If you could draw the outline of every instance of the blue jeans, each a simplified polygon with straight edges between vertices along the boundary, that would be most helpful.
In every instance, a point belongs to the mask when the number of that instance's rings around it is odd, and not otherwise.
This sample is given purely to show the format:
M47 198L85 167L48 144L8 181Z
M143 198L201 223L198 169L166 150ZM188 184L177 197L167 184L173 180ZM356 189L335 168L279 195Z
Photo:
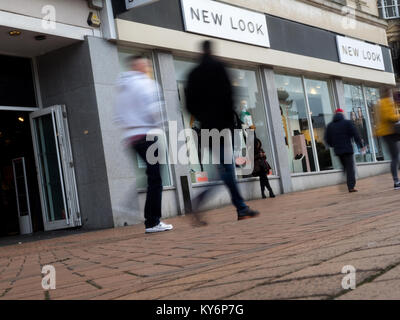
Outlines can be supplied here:
M244 213L248 210L248 206L245 203L239 191L235 174L235 168L232 159L225 164L224 161L224 145L221 141L220 153L220 157L219 172L220 176L224 183L227 187L230 193L232 203L236 207L238 214ZM197 203L201 202L216 186L210 186L197 197L196 200Z
M239 191L236 180L234 164L221 164L219 169L221 177L226 186L227 186L231 196L231 200L233 204L236 208L239 214L245 212L248 208L248 207L245 203Z
M152 228L160 223L161 214L162 192L162 180L160 172L160 163L151 164L147 161L146 157L147 149L155 142L151 141L146 141L146 138L143 139L134 144L132 147L140 156L146 163L147 167L146 171L148 183L146 201L144 210L145 224L145 228Z

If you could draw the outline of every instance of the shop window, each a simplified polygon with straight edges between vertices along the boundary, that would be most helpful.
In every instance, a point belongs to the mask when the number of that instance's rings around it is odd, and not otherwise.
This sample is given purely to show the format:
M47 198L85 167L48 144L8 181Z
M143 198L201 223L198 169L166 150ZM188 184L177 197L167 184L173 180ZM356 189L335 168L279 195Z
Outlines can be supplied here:
M345 84L344 87L345 109L346 114L348 119L352 121L355 126L360 137L366 147L366 153L362 154L360 149L354 142L354 150L356 162L360 163L367 162L372 162L374 161L372 149L373 140L372 137L369 119L369 115L367 112L363 94L363 90L361 85L357 85Z
M155 79L155 76L152 57L151 53L147 52L136 51L128 49L120 49L119 51L120 71L123 72L130 71L129 67L126 63L126 59L130 56L140 55L144 56L149 59L150 65L150 71L148 75L150 78ZM146 164L137 153L133 153L133 162L135 173L136 180L136 184L137 188L147 188ZM170 168L168 164L161 164L160 166L163 186L170 186L172 185L171 181ZM168 150L167 146L168 144L167 138L168 137L164 136L162 142L164 145L163 149ZM162 108L162 104L160 104L160 114L163 118ZM160 90L160 96L162 96L162 92ZM165 158L168 159L167 155Z
M237 140L242 142L234 147L235 156L240 157L246 153L246 145L245 141L246 131L251 128L254 128L256 137L262 141L262 147L266 153L267 159L273 169L273 174L275 174L271 142L268 130L265 108L256 71L239 68L228 68L232 81L234 92L234 96L235 110L243 124L244 129L241 134L243 138ZM246 178L246 175L242 174L241 169L237 167L237 172L238 178Z
M293 76L275 74L275 79L278 92L279 103L285 135L285 143L288 149L289 165L292 173L300 173L317 171L313 152L309 121L307 113L307 109L305 95L303 87L302 78Z
M247 151L246 146L246 128L255 128L256 137L260 139L267 156L267 160L273 168L273 174L275 174L275 168L274 164L270 137L268 131L265 109L256 70L230 67L227 69L233 85L235 109L236 113L244 124L244 129L235 140L234 153L235 158L245 156ZM198 145L194 144L195 139L189 134L186 144L187 145L192 183L216 181L220 179L217 166L212 164L208 150L203 150L204 155L210 159L209 164L201 164L202 153L199 147L202 139L198 139ZM201 124L188 113L185 107L185 89L188 76L190 71L198 64L190 61L175 59L174 63L178 88L181 104L181 108L183 124L186 129L193 129L196 134L200 132ZM249 177L252 175L245 175L237 165L236 172L238 179Z
M389 19L398 18L399 16L399 11L400 1L396 0L378 0L378 9L380 17L384 19Z
M26 58L15 57L0 55L0 106L37 107L36 99L31 60Z
M372 132L374 136L373 139L375 152L377 161L381 161L390 160L390 154L382 138L375 135L376 127L376 107L379 102L380 96L379 89L370 87L364 87L365 92L366 102L370 118Z
M334 154L333 149L326 145L324 138L327 125L332 121L333 113L331 92L329 88L329 82L320 80L305 79L305 84L312 122L316 150L318 158L319 168L322 171L326 170L339 169L340 165L338 159Z

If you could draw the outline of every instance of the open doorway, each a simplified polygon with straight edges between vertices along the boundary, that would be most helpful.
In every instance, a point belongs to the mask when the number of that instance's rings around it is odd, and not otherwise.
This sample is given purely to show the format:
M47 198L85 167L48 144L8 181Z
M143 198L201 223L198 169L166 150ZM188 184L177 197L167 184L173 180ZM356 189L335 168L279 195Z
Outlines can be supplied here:
M24 205L26 204L30 211L32 227L33 232L44 231L40 199L37 180L33 147L29 117L29 112L17 111L0 111L0 237L16 235L21 234L20 225L20 214L24 214L27 209ZM23 169L21 174L16 166L17 163L22 163L20 159L23 159ZM22 181L22 187L19 180L21 175L23 176Z

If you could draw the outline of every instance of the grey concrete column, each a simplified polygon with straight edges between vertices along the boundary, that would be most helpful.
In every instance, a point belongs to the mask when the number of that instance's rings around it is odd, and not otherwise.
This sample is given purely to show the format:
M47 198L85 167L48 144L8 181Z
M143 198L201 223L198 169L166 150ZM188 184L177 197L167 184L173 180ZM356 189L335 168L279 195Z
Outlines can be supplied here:
M172 53L156 51L154 54L158 79L162 89L165 106L164 114L166 121L175 121L178 134L184 129L184 126L180 109L180 103L175 72L173 57ZM180 214L184 214L190 212L191 209L192 189L189 165L182 164L178 162L170 165L176 189L176 197ZM170 146L174 146L177 150L186 150L187 153L185 141L177 141L176 137L169 141ZM169 128L167 128L167 134L169 134ZM173 150L169 150L170 154Z
M333 93L336 105L335 106L334 105L335 109L340 108L344 108L345 103L344 92L344 84L341 78L334 78L332 82L333 84Z
M281 114L279 106L279 100L277 90L275 83L274 72L272 69L262 68L262 75L263 87L265 88L266 106L266 111L268 116L268 120L272 137L277 169L280 179L281 189L282 193L287 193L292 191L292 183L287 150L285 143L285 137Z
M38 66L38 77L40 82L41 94L44 107L60 104L66 105L78 193L82 217L83 228L90 229L106 228L114 226L107 168L107 146L104 142L101 117L103 110L108 108L112 98L108 98L110 91L100 90L100 87L112 86L110 74L114 73L112 66L109 62L110 56L110 51L103 39L88 37L85 41L79 42L48 53L37 58Z

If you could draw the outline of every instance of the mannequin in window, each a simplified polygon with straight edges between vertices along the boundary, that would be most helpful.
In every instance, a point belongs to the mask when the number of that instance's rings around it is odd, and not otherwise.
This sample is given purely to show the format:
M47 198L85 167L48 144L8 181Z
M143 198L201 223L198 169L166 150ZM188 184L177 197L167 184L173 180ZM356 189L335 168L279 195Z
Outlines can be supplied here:
M242 122L244 125L244 129L255 129L255 127L253 123L252 117L249 111L248 110L249 108L246 100L242 100L240 104L240 110L241 110L240 114L240 118Z
M364 145L367 149L369 148L368 141L368 136L367 132L366 121L362 112L362 108L358 106L357 111L357 115L356 126L359 132L360 138L361 138Z

